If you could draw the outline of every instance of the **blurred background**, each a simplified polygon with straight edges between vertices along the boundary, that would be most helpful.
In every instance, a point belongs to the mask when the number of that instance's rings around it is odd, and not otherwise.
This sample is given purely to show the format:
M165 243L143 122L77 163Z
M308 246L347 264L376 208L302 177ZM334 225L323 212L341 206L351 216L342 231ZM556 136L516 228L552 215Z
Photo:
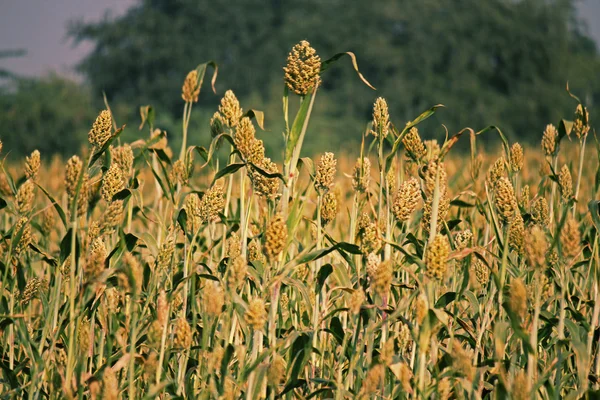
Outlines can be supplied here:
M44 154L57 153L68 155L78 152L98 111L103 108L103 91L107 97L118 124L127 124L124 139L132 140L149 135L138 130L140 105L151 105L157 110L156 126L167 131L172 148L179 149L182 110L181 87L187 72L210 59L218 63L217 95L211 92L206 79L193 113L189 144L208 146L211 137L208 122L226 89L233 89L245 110L251 108L265 111L265 132L259 134L272 158L280 160L283 122L281 100L283 89L283 67L291 46L306 38L324 60L338 52L349 51L356 53L360 70L378 91L369 90L357 77L348 59L340 61L323 76L323 90L319 91L304 148L306 153L353 148L354 153L371 116L373 102L378 95L387 98L393 122L398 128L438 102L447 106L421 128L422 136L443 139L445 125L451 133L467 126L477 130L491 124L499 126L510 138L537 143L546 124L572 117L576 104L566 93L565 84L587 104L593 122L600 113L600 0L234 0L4 0L0 2L0 138L11 159L38 149Z

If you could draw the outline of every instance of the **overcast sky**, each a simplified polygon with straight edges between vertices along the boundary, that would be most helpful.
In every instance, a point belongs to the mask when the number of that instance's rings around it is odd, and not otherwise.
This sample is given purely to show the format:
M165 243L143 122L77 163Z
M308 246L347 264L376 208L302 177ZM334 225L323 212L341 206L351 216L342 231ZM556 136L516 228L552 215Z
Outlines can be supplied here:
M49 71L54 71L64 74L74 76L72 67L90 50L91 44L85 43L75 47L66 38L66 22L81 17L88 21L100 19L106 11L118 16L137 0L0 0L0 49L27 49L27 55L19 58L0 60L0 66L23 75L39 75ZM590 34L600 43L600 0L580 0L579 10L580 14L588 24Z

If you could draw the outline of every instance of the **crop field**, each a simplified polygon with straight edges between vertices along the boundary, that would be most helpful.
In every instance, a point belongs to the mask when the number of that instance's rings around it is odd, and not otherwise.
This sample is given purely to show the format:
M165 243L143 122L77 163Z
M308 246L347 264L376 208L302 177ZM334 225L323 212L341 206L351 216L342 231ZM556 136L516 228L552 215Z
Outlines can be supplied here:
M87 147L66 160L35 151L19 163L0 162L0 398L58 399L179 398L231 399L356 398L370 399L591 398L600 395L599 319L600 313L599 227L600 151L586 106L571 92L574 113L541 128L534 144L509 143L499 127L451 132L436 140L423 140L418 125L444 106L434 105L407 122L389 114L386 99L376 98L368 128L356 128L363 141L357 158L329 151L310 159L301 152L305 136L313 134L309 123L321 83L333 63L350 63L366 86L353 53L341 53L323 61L305 40L291 49L282 72L283 155L266 154L263 139L264 113L240 103L232 91L226 91L200 143L189 143L188 125L201 88L214 88L218 67L213 63L201 64L182 79L183 125L180 132L165 132L155 125L155 109L142 106L138 140L126 144L108 104L90 124ZM487 149L482 137L494 137L499 145ZM170 137L181 138L182 147L170 148Z

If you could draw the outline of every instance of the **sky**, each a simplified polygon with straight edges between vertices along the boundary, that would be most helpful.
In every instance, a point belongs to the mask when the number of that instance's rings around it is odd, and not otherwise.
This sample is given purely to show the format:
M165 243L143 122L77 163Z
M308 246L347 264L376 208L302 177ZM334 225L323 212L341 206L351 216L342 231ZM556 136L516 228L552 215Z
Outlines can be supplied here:
M100 20L107 12L116 17L124 12L137 0L0 0L0 50L13 49L25 49L28 53L23 57L0 60L0 68L5 68L22 75L37 76L53 71L65 75L78 78L72 67L91 50L91 43L82 43L75 47L66 36L66 25L70 20L82 18L86 21ZM600 0L580 0L578 12L587 24L591 35L600 45Z

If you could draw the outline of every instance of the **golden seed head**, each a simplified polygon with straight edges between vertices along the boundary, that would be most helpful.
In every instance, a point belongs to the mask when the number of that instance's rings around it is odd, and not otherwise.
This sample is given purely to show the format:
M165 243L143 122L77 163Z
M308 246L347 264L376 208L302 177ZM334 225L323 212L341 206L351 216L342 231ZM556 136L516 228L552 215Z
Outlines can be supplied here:
M169 305L167 299L166 293L164 289L161 289L158 296L157 301L156 309L157 315L157 320L162 327L167 323L169 316Z
M251 262L259 262L263 264L266 262L266 258L262 251L260 244L257 239L254 239L249 243L248 248L248 261Z
M466 230L459 232L455 235L455 240L456 250L460 251L470 246L472 241L473 235L470 229L466 229Z
M588 133L590 129L589 120L589 114L586 107L584 107L579 103L575 112L575 116L573 126L573 130L578 138L585 137Z
M393 338L390 338L385 342L380 351L379 359L382 364L386 366L390 366L393 360L393 358L395 354L395 342Z
M513 172L519 172L523 167L524 159L523 150L522 146L518 143L514 143L510 150L510 166Z
M439 380L437 384L437 388L438 396L440 400L447 400L451 398L452 392L453 390L451 382L449 378L445 377L440 380Z
M392 282L393 276L393 265L390 260L383 262L378 262L374 270L370 274L371 283L376 293L377 293L381 296L385 296L389 291Z
M354 167L353 180L352 185L354 190L358 192L363 192L367 191L370 183L370 177L371 163L368 158L364 157L365 158L358 158Z
M157 268L162 271L166 271L171 264L171 262L175 249L176 243L176 236L174 231L171 231L167 236L159 251L156 261Z
M92 342L90 336L91 332L90 331L90 322L88 318L84 317L79 321L77 329L77 341L79 348L79 350L82 354L88 356Z
M27 178L35 181L38 175L40 167L40 153L38 150L34 150L29 157L26 157L25 174Z
M267 318L267 313L264 301L259 298L253 298L249 303L244 317L247 324L255 331L262 330L266 322Z
M381 364L374 364L369 370L362 385L361 389L361 393L365 396L376 398L375 394L379 392L381 387L383 386L385 375L385 366Z
M562 254L566 259L570 259L574 258L578 255L580 251L581 239L581 235L578 222L570 214L566 221L560 234L560 238Z
M111 367L106 367L103 372L102 385L102 394L101 398L104 400L117 400L119 397L119 382L116 374Z
M425 146L426 150L425 159L427 162L438 161L441 151L438 141L434 139L432 140L427 140L423 142Z
M450 253L450 245L447 237L438 233L432 242L428 246L426 250L425 260L426 268L425 275L431 279L435 279L440 280L444 278L446 274L448 258Z
M515 278L511 283L509 293L508 305L510 309L516 316L522 320L525 316L527 311L527 294L525 284L521 278Z
M539 268L545 266L546 254L548 250L548 242L545 234L542 228L537 225L534 225L525 237L525 254L528 265L533 268Z
M208 280L204 288L203 297L204 305L206 313L211 316L215 316L219 315L222 311L224 303L224 294L222 289L218 283Z
M222 116L223 121L225 125L232 128L236 126L240 120L243 114L243 111L237 98L232 90L227 90L224 96L221 100L219 108L219 112Z
M512 381L511 392L511 398L515 400L527 400L531 398L531 389L529 384L529 380L526 373L523 369L519 369L516 373Z
M377 253L381 247L383 238L381 232L378 222L370 222L363 228L361 238L360 249L363 254Z
M102 181L101 194L103 199L108 203L112 202L113 196L121 191L125 188L125 182L121 168L116 164L113 163L107 171L104 176Z
M199 211L200 220L204 223L219 221L219 214L223 211L225 204L225 193L222 184L216 183L205 193L200 202Z
M89 143L98 148L102 148L107 141L111 138L112 134L112 117L110 111L106 110L102 110L93 124L92 128L88 134Z
M314 48L311 47L308 41L303 40L293 47L287 58L287 65L283 68L284 72L284 79L287 86L290 90L298 95L303 96L307 94L309 90L321 83L319 75L321 66L321 61Z
M284 383L286 379L286 370L287 366L285 361L283 357L276 353L273 357L268 369L267 381L269 386L276 387Z
M109 313L114 314L119 312L120 308L119 301L120 303L120 293L118 289L114 287L110 287L105 290L104 294L106 299L106 306Z
M18 189L16 197L17 209L20 214L26 214L30 212L33 208L34 196L34 192L35 186L32 180L28 179Z
M425 156L426 152L427 152L424 144L421 139L417 127L412 127L409 131L404 137L402 141L406 151L408 157L416 161L418 161Z
M253 189L259 196L269 200L274 200L279 197L279 192L280 180L277 178L268 178L263 175L255 168L252 165L248 170L248 175L251 181ZM274 174L279 172L277 165L268 157L264 157L260 162L254 163L264 171L270 174Z
M411 384L411 380L413 375L412 371L408 365L404 362L400 362L398 370L398 377L400 381L402 388L403 392L410 394L412 394L413 390Z
M191 165L187 165L183 160L179 159L180 160L175 161L169 174L169 180L174 183L177 183L181 185L187 185L191 174Z
M144 277L143 274L143 268L141 264L137 258L131 253L128 252L123 255L123 263L126 269L133 279L134 285L132 289L128 277L123 274L119 275L120 280L120 284L126 292L131 292L132 290L134 287L137 294L141 292Z
M331 189L334 179L336 172L336 167L337 161L334 157L334 154L330 152L325 152L321 157L319 162L317 166L314 184L317 191L321 193L326 192Z
M72 156L67 162L65 169L65 185L67 193L70 199L74 198L79 176L81 172L82 167L82 163L81 159L77 156Z
M110 203L104 215L103 227L107 233L112 233L116 228L120 226L123 220L124 214L124 209L123 200L117 200Z
M362 306L366 299L365 294L362 289L355 289L352 293L348 302L349 311L351 315L358 315Z
M264 252L270 260L275 260L277 257L283 250L287 241L288 232L286 222L281 214L277 214L272 220L267 228L265 233L264 246L263 245Z
M487 177L488 185L493 188L497 183L500 178L506 175L506 160L502 157L497 159L493 165L489 169Z
M556 129L553 124L548 124L544 130L541 145L542 143L542 148L546 156L550 156L551 157L555 155L557 148L557 143L558 133Z
M428 301L425 295L424 294L420 294L416 299L415 309L416 319L417 325L421 325L428 312L429 308Z
M387 184L388 193L393 194L396 190L396 171L395 164L392 164L389 170L386 175L385 179Z
M186 103L198 102L198 98L200 90L198 75L196 68L188 73L184 81L182 88L182 98Z
M211 133L211 137L215 137L223 133L224 133L224 128L226 125L226 123L224 119L221 114L217 111L213 115L209 122Z
M12 189L9 183L5 173L0 173L0 194L5 195L3 196L9 197L13 195Z
M394 215L398 221L405 222L417 208L421 197L420 185L418 180L413 177L401 184L394 198L392 209Z
M388 135L390 126L388 106L386 100L381 97L376 99L373 108L373 118L371 134L378 138L381 134L382 139Z
M105 263L108 253L104 241L100 238L96 238L92 243L90 252L87 258L86 263L84 269L85 274L89 280L94 280L98 278L101 273L105 270Z
M516 214L517 206L513 186L509 179L505 177L501 177L497 182L495 188L496 192L495 201L498 212L501 218L506 222L512 221Z
M240 121L236 128L234 136L234 142L237 149L241 154L241 155L244 160L248 160L256 157L250 157L253 152L253 147L257 146L253 143L257 140L255 137L255 128L250 118L248 117L243 117Z
M321 199L321 217L322 225L325 225L334 220L336 215L338 211L338 201L336 193L331 192L327 192Z
M371 253L367 255L366 264L366 268L367 274L368 274L370 278L375 272L378 266L381 261L380 257L376 254L375 253Z
M42 215L42 220L41 227L42 233L46 236L48 236L52 231L54 227L55 223L55 214L53 208L50 207L45 209Z
M437 233L439 233L443 226L443 221L445 220L450 208L450 199L447 190L443 190L443 191L440 195L438 206L438 215L436 227ZM423 213L421 221L421 225L424 232L427 237L431 226L432 208L432 199L428 199L424 204ZM443 189L447 189L444 186Z
M433 196L436 185L436 182L439 189L440 199L447 190L447 175L444 163L440 162L435 159L428 162L427 166L424 172L424 191L427 198L430 202L433 198Z
M111 146L111 152L112 162L119 166L121 170L124 177L129 177L131 173L134 159L132 150L130 144L126 144L113 148Z
M573 195L573 187L571 174L569 169L567 165L563 165L560 171L558 179L559 183L559 187L562 199L565 203L569 201Z
M524 209L527 209L529 205L530 201L530 189L529 185L524 185L521 190L519 198L519 206Z
M187 228L190 233L194 234L199 228L202 222L200 216L200 200L197 193L190 193L186 196L184 204L184 208L186 212L187 220Z
M452 348L452 367L469 381L472 382L476 371L476 369L473 365L472 360L473 360L473 356L472 352L462 347L462 346L458 340L454 340Z
M24 289L20 293L20 302L25 305L29 303L32 299L38 296L39 292L47 287L47 282L36 277L35 277L28 280Z
M185 317L181 317L176 321L175 332L175 338L174 343L176 347L180 348L187 349L191 346L192 342L192 334L190 326Z
M509 233L509 247L517 252L518 254L523 255L524 247L524 234L525 232L524 221L519 211L515 215L515 216L510 224Z
M539 197L534 200L532 207L531 213L532 219L535 223L541 226L547 226L549 223L549 208L547 200L543 197Z
M227 280L230 291L235 292L243 286L246 281L247 271L247 265L246 260L242 257L238 255L237 257L233 258L229 265L228 271L228 280Z
M232 232L230 237L227 239L226 246L226 256L232 260L240 256L241 254L241 240L238 232Z
M478 284L484 288L487 287L488 281L489 283L490 272L487 266L480 259L476 258L474 259L473 270L474 270L476 279Z

